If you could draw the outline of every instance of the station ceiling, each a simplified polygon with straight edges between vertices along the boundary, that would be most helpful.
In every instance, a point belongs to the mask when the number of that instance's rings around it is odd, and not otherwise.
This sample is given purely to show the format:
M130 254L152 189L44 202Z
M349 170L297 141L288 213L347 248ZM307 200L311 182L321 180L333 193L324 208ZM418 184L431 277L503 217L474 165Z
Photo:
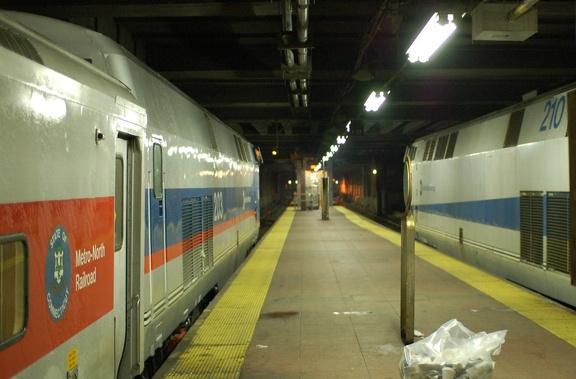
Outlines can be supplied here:
M318 162L351 120L352 134L334 157L335 166L344 169L395 158L415 139L516 103L532 91L542 93L576 81L576 3L572 0L499 0L491 3L500 7L526 5L537 11L537 32L523 41L512 41L505 31L530 29L526 14L483 40L473 40L473 31L489 30L488 21L472 20L471 11L484 2L476 0L291 0L244 1L74 0L34 0L17 2L0 0L0 8L45 15L93 28L113 38L262 150L266 166L276 170L293 170L296 162ZM407 63L406 51L433 12L455 13L458 30L428 63ZM365 112L364 104L371 91L390 91L387 101L378 112ZM286 51L293 53L294 65L287 64ZM299 51L307 59L300 61Z

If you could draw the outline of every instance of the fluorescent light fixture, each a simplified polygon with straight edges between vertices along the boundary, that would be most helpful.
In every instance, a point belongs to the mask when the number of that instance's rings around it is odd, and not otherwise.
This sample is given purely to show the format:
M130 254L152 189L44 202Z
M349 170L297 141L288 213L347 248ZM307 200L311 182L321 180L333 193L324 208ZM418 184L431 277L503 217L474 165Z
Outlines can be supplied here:
M364 105L367 112L376 111L377 111L384 102L386 98L383 91L379 91L378 93L374 91L370 94Z
M432 54L453 34L457 27L454 22L454 18L453 14L448 14L446 22L440 23L440 15L436 11L407 51L409 61L413 63L418 61L423 62L427 62Z

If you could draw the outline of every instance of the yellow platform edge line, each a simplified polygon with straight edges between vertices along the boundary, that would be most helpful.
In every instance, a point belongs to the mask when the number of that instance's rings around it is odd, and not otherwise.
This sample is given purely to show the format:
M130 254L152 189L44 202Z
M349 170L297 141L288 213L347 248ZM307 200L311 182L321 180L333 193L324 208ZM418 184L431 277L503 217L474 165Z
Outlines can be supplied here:
M190 346L179 358L172 371L163 378L211 378L234 379L239 377L245 355L250 343L279 258L295 215L295 210L286 210L255 248L251 255L202 324L192 339Z
M576 347L576 324L574 312L560 306L551 301L521 289L514 285L502 279L449 256L421 243L416 242L416 255L435 266L445 271L510 308L534 322L563 340ZM334 207L353 223L383 238L400 247L401 243L401 234L375 224L347 209L342 207Z

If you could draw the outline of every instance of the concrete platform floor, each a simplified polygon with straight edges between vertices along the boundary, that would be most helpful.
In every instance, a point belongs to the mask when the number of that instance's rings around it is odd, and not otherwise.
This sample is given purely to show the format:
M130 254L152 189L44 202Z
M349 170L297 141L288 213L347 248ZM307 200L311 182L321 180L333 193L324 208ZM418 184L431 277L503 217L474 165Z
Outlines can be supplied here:
M321 211L296 211L239 373L205 377L256 379L396 379L401 377L398 367L404 348L400 335L400 247L349 220L342 212L347 210L330 207L330 220L321 220ZM474 332L508 330L501 354L493 357L496 364L492 379L527 378L576 378L576 347L553 334L531 320L445 271L417 257L416 262L416 300L415 329L427 336L448 320L457 319ZM182 342L178 349L184 349L197 329L210 314L208 310L190 332L190 338ZM568 309L565 324L576 334L576 315ZM217 308L219 295L212 304Z

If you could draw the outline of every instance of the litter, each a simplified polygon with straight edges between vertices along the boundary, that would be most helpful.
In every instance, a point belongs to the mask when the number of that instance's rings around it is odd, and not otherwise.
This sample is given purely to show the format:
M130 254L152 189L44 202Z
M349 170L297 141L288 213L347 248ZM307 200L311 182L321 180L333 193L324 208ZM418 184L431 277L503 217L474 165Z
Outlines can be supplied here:
M445 323L435 332L421 340L404 347L404 353L399 364L400 372L403 379L490 379L495 364L490 355L500 354L501 346L505 341L506 330L489 333L484 332L474 333L457 320L453 319Z

